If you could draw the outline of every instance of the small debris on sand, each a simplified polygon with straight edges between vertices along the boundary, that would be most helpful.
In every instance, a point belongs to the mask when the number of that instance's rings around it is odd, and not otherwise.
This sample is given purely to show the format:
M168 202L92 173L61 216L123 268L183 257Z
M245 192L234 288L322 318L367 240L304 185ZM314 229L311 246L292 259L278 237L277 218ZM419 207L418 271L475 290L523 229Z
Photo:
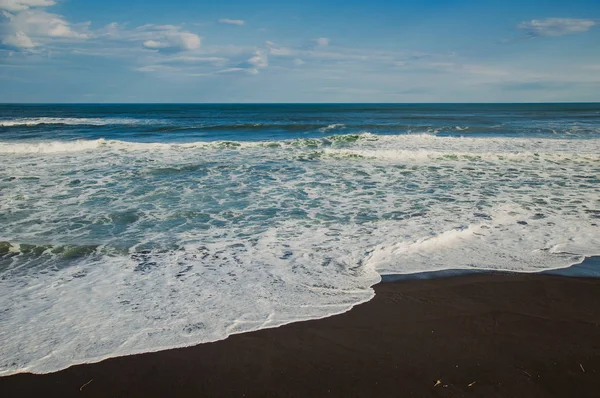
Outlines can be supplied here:
M84 387L85 387L90 384L93 380L92 378L91 381L90 379L87 383L83 384L80 388L80 391L82 391Z

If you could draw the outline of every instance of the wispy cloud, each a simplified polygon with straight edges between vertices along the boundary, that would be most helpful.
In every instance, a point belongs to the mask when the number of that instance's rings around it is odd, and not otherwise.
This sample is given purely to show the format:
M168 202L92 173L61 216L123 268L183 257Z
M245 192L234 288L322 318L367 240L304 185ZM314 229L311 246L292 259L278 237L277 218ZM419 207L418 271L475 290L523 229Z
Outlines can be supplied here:
M275 43L272 41L268 41L265 43L270 54L278 56L288 56L293 55L295 49L280 46Z
M118 43L122 43L128 46L134 45L149 50L166 54L198 50L201 46L201 37L194 33L184 30L181 26L175 25L163 25L147 24L131 29L127 29L126 26L116 23L111 23L99 31L95 31L94 38L101 42L104 40L104 45L118 45Z
M218 22L222 24L236 25L241 26L245 24L245 20L233 19L222 18L224 19L219 19Z
M330 43L330 39L328 38L322 37L314 40L315 43L320 47L325 47L329 45Z
M268 57L266 51L262 50L256 50L252 56L244 62L240 63L237 67L241 68L250 74L258 74L260 69L267 68L269 66Z
M33 7L44 7L51 6L56 4L56 2L52 0L0 0L0 10L5 10L13 12L22 11L26 10Z
M163 63L171 63L175 64L176 63L192 65L203 64L210 64L216 66L223 66L227 63L228 59L223 57L205 56L174 56L176 57L171 57L164 60Z
M401 65L397 65L416 71L433 71L443 73L459 74L471 76L481 76L495 78L499 78L509 76L511 72L501 67L490 65L468 63L460 60L456 62L448 61L427 61L405 62Z
M197 35L189 32L171 31L163 32L161 39L157 40L150 39L143 42L143 46L148 49L162 51L181 51L194 50L200 48L201 42L201 38Z
M517 27L517 28L526 32L527 36L531 38L540 37L555 37L585 32L599 24L595 20L587 19L565 18L546 18L548 19L534 20L521 22Z
M12 34L6 35L2 40L3 44L9 47L23 49L27 49L36 47L36 44L27 35L22 32L15 32Z

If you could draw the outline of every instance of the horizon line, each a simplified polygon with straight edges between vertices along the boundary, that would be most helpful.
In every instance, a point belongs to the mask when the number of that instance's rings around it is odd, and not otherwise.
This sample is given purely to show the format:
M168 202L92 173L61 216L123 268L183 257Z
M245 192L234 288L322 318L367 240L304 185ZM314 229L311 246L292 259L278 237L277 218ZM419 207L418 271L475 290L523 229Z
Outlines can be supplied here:
M550 104L600 104L600 101L555 101L533 102L282 102L188 102L0 102L0 105L366 105L370 104L375 105L500 105L523 104L539 105Z

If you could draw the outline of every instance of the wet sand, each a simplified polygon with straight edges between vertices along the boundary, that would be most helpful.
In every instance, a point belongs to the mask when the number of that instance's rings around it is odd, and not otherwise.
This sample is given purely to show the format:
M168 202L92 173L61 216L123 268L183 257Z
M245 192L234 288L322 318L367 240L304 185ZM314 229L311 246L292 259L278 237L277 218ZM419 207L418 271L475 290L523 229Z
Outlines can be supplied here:
M375 397L600 397L600 279L566 277L561 275L481 273L430 279L414 279L383 283L375 286L376 298L342 315L233 336L223 341L186 348L111 359L96 364L80 365L52 374L42 375L22 374L0 378L0 396L7 397Z

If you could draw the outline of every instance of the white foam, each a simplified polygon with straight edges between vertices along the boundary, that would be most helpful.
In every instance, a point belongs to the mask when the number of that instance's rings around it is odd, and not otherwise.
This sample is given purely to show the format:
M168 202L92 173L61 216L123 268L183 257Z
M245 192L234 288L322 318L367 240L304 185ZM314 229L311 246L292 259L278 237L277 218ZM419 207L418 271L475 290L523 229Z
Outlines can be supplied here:
M598 228L590 225L569 225L563 230L558 229L550 232L530 220L527 225L518 224L519 217L507 217L504 222L493 221L445 231L433 236L427 236L411 240L382 245L376 248L366 262L383 274L405 274L436 271L451 269L509 271L514 272L538 272L543 270L563 268L583 261L586 256L598 255L598 245L600 241L597 236ZM558 219L544 219L541 223L555 223Z
M0 373L51 372L77 363L222 339L231 334L336 314L371 298L380 274L409 273L448 269L503 270L530 272L569 266L589 255L600 255L600 204L598 197L600 166L600 140L507 139L503 138L450 138L427 135L383 136L366 135L255 143L142 144L108 140L43 143L0 143L0 161L4 167L0 183L0 210L4 219L0 242L10 242L11 258L0 258L0 341ZM53 246L29 255L27 245Z
M354 278L337 267L313 267L319 258L310 254L310 246L326 238L323 231L311 231L311 236L303 236L283 226L266 231L251 247L245 242L226 241L203 246L200 250L191 245L183 252L154 253L145 255L146 261L160 264L140 272L139 262L129 258L104 256L90 261L83 261L67 269L42 276L29 274L22 278L0 281L2 291L1 304L10 308L5 313L0 335L4 343L0 374L11 374L18 371L42 373L64 368L77 363L98 361L110 357L184 346L223 339L232 334L283 325L291 322L324 317L347 311L356 304L370 300L374 295L369 286L379 281L379 274L365 268ZM302 238L289 249L304 251L283 262L277 240L279 234L292 234ZM225 260L228 255L234 257L239 263ZM19 328L18 335L11 334L10 329ZM335 260L344 265L345 259L341 256ZM212 253L205 259L201 259L206 253Z
M243 141L204 141L185 143L147 143L100 139L94 140L60 141L0 141L0 153L48 153L85 151L93 149L139 151L158 150L184 150L211 149L215 150L232 149L263 148L277 150L281 148L290 149L321 148L330 153L353 154L390 160L395 159L427 159L449 155L461 157L476 156L487 158L508 156L513 158L539 156L585 156L596 158L600 147L600 140L596 139L585 140L494 138L441 137L429 134L412 134L393 136L380 136L365 132L357 135L334 135L319 139L295 139L291 140L251 142ZM334 146L349 146L342 149Z
M194 149L210 147L217 148L234 148L256 147L264 144L248 142L229 142L225 141L209 142L199 142L174 144L160 143L149 143L131 142L116 140L96 139L98 140L53 141L38 141L34 142L26 141L10 141L0 142L0 153L15 154L44 153L76 152L93 150L97 149L127 151L169 150L175 150Z
M0 153L15 154L44 153L74 152L85 151L96 149L107 144L107 141L100 139L98 140L78 140L69 142L61 141L39 142L32 143L26 142L4 142L0 144Z

